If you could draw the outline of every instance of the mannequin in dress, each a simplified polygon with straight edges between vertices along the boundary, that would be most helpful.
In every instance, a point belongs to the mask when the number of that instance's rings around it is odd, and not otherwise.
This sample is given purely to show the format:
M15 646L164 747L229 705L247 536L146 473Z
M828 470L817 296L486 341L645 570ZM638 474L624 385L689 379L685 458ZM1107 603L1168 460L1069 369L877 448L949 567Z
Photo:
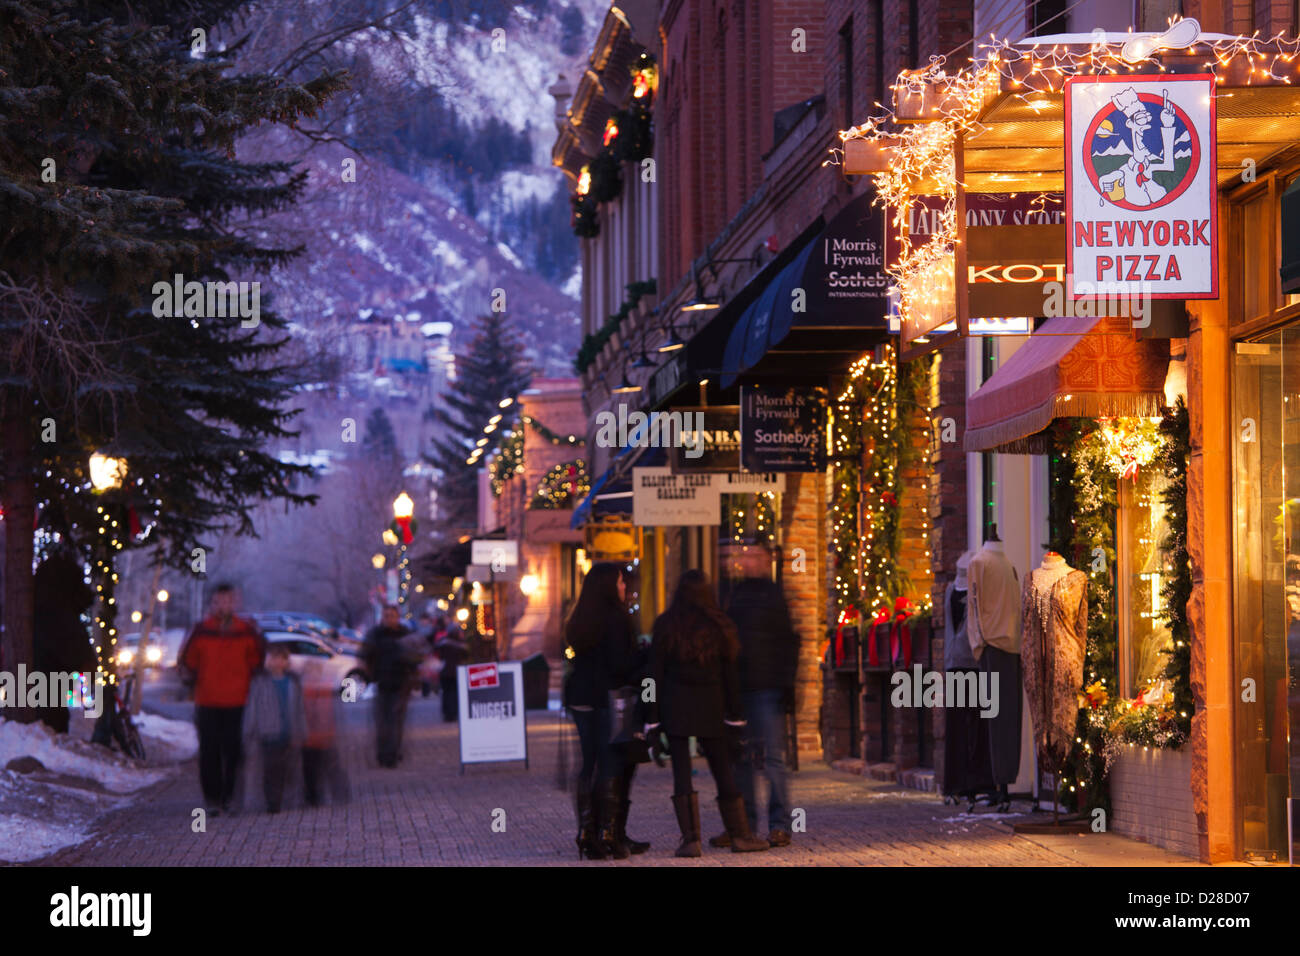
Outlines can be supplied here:
M1074 741L1078 708L1077 695L1082 685L1087 635L1087 574L1069 566L1061 555L1048 551L1041 565L1027 576L1022 595L1023 647L1025 685L1030 707L1039 768L1055 774L1061 770Z
M1021 633L1020 588L1018 578L993 525L990 534L970 562L967 633L973 654L991 683L996 672L999 701L997 716L980 719L987 724L992 780L998 789L997 803L1002 810L1009 807L1008 787L1018 776L1021 742Z
M950 700L945 703L944 726L945 752L943 793L951 802L960 796L973 804L977 794L992 790L987 729L980 718L978 701L969 695L962 708ZM969 583L968 569L973 553L967 550L957 561L955 579L947 587L943 606L944 622L944 668L946 672L977 675L979 667L969 644L967 625Z

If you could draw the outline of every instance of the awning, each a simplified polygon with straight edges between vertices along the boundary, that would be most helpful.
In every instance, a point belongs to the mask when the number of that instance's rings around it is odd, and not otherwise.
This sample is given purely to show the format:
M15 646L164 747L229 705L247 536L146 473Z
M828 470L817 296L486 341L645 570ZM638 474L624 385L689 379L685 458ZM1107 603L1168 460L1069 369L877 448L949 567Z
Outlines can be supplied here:
M1031 454L1047 452L1046 436L1041 434L1056 417L1159 417L1165 405L1164 385L1168 364L1168 339L1134 339L1128 318L1056 317L1045 322L967 401L966 451Z
M843 370L888 334L888 279L884 272L884 227L882 211L873 204L874 192L868 191L853 199L768 282L759 296L737 317L725 347L720 385L728 389L743 372L762 377L823 376Z
M638 445L631 445L618 453L604 473L592 483L589 493L574 509L570 523L570 529L578 529L602 515L619 513L628 515L632 514L632 467L659 467L667 464L667 451L662 447L644 448Z

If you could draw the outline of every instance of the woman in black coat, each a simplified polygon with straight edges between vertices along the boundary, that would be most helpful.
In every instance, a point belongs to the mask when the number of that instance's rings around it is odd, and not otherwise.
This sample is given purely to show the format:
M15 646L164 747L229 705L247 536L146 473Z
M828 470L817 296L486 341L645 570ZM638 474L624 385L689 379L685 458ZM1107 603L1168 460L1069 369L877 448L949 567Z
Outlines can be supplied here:
M610 690L637 683L641 671L636 636L626 604L626 585L620 565L607 562L593 565L584 579L580 594L566 624L565 637L573 665L564 686L564 704L574 718L580 741L583 763L575 786L579 831L576 839L580 855L599 860L609 856L621 859L648 849L650 844L628 838L625 829L630 806L629 793L636 764L623 759L622 753L610 744L612 730L609 702Z
M701 853L698 795L692 788L689 737L697 737L717 786L717 803L734 852L768 850L768 841L754 838L749 827L742 796L734 780L731 752L739 743L745 724L742 715L737 667L739 644L734 625L718 606L710 583L701 571L693 570L683 573L669 608L655 622L650 662L655 691L646 732L652 741L661 732L668 736L674 781L673 803L682 837L676 856L697 858Z

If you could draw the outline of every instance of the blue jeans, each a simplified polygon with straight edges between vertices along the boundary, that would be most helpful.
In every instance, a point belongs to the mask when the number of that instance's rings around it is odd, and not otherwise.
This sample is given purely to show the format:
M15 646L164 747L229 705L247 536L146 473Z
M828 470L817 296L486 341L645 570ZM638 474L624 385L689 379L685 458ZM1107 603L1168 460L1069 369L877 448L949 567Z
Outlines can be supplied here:
M742 695L742 704L748 727L749 744L737 770L737 782L743 796L751 830L757 832L758 820L755 780L757 773L765 774L770 784L768 814L769 830L778 829L789 831L791 825L787 773L786 717L781 707L782 691L773 689L747 692Z

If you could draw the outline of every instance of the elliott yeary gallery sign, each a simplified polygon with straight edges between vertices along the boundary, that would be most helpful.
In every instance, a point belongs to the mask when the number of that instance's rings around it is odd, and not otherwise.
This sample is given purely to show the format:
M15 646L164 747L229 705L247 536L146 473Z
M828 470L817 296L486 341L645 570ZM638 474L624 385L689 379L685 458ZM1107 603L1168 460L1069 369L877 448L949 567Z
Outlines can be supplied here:
M1067 229L1067 280L1071 299L1118 293L1162 299L1218 298L1216 190L1215 84L1211 74L1072 76L1065 84L1065 150Z

